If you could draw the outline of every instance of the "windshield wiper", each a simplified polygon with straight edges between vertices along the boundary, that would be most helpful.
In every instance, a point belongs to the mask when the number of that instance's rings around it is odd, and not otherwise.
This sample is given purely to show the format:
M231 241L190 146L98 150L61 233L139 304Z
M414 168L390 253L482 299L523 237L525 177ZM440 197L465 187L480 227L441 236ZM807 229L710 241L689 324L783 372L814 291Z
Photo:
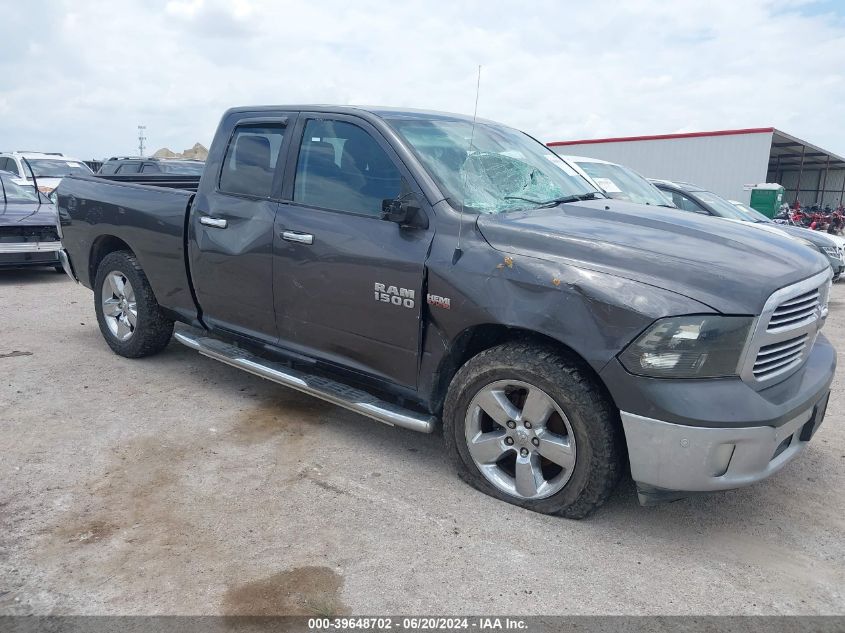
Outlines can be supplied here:
M595 192L589 192L591 193L569 195L546 201L542 201L520 196L505 196L504 200L521 200L533 203L538 205L538 208L547 208L556 206L562 204L593 199L597 198Z
M591 193L579 194L575 194L554 199L544 203L543 207L549 207L567 203L596 199L596 194L592 192Z
M547 204L545 202L530 198L519 196L506 196L502 199L507 200L520 200L532 203L539 205Z

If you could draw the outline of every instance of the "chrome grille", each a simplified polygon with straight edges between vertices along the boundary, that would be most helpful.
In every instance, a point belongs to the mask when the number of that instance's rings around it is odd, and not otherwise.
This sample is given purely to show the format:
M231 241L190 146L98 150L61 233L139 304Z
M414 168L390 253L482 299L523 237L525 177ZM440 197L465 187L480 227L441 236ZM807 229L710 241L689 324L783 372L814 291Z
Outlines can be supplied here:
M754 377L759 380L787 371L795 364L800 362L807 345L808 334L804 334L786 341L762 346L757 355L753 368Z
M816 314L816 310L819 305L820 293L820 289L817 288L810 291L783 302L776 307L767 325L767 330L771 331L796 325L808 319L813 318Z
M762 389L776 381L785 379L799 369L809 356L826 317L831 275L829 270L817 274L812 277L776 291L767 300L757 320L744 352L740 370L741 378L758 389Z

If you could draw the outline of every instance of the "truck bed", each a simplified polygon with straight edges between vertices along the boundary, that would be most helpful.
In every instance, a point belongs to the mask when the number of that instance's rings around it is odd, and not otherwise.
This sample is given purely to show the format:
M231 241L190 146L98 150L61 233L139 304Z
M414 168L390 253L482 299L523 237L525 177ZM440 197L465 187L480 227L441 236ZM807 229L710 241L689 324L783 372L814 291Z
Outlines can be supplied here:
M196 306L192 296L187 272L184 234L188 209L194 195L191 191L171 186L140 184L110 177L64 177L58 189L58 205L63 233L63 243L80 282L87 287L93 287L99 252L109 248L113 250L117 240L130 244L162 307L190 321L196 320Z
M198 188L200 180L200 176L157 173L149 174L138 173L140 174L95 174L96 177L114 182L146 185L167 188L179 189L187 191L196 192Z

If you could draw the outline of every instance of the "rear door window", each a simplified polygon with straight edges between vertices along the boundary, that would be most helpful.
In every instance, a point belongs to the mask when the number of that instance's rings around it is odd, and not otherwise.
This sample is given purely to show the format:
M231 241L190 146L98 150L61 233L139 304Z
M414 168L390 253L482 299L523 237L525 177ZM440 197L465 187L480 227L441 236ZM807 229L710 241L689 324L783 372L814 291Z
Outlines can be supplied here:
M219 188L221 192L260 198L267 198L271 196L274 176L277 168L285 132L285 125L281 123L275 124L240 125L236 127L230 140L222 166L219 181Z
M8 158L0 158L0 170L10 172L16 176L20 176L19 175L17 164L14 158L6 157Z
M120 174L133 174L138 173L140 167L140 163L132 161L122 163L118 168L115 173Z
M681 193L674 191L670 192L666 192L671 194L673 203L680 209L701 214L710 214L707 210L695 201Z
M293 200L311 206L377 217L381 216L384 201L397 198L400 194L402 183L401 173L391 158L374 138L361 127L347 122L328 120L309 120L305 126L297 163Z
M142 173L160 173L161 171L160 167L155 163L144 163L142 167Z

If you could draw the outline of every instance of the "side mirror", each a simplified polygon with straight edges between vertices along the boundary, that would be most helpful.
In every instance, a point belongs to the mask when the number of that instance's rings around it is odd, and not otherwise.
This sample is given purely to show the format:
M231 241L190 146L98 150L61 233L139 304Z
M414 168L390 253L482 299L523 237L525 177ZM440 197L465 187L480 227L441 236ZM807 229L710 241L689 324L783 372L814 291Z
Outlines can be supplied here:
M386 199L382 201L382 219L399 224L402 227L427 228L428 224L427 216L422 212L415 194L411 193L394 199Z

